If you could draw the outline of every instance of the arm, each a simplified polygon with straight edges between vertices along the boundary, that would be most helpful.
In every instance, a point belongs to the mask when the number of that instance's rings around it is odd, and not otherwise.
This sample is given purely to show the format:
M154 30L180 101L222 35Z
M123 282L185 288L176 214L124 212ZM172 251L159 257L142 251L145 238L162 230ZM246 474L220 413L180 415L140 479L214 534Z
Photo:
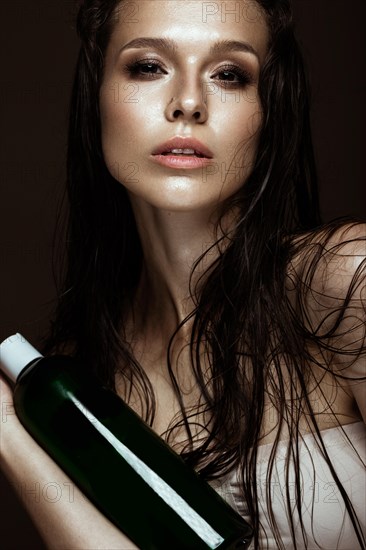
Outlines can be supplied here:
M0 438L0 466L11 484L15 487L27 511L49 549L86 550L114 550L134 549L138 548L91 503L60 468L34 440L23 427L14 413L11 387L0 377L0 403L2 415ZM50 493L46 492L48 486Z

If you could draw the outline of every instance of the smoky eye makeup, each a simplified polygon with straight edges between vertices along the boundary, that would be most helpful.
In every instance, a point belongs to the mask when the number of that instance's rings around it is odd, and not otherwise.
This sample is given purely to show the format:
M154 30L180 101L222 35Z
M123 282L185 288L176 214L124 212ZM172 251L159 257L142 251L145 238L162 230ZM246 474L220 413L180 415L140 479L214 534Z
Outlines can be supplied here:
M243 87L254 83L254 77L251 72L235 64L226 64L216 69L214 76L219 78L214 78L220 82L220 84L228 87L232 86Z
M138 59L124 65L124 72L130 76L136 78L145 78L149 79L153 78L157 75L164 74L168 74L167 70L165 70L161 62L153 58L141 58L143 59Z
M129 78L133 80L139 80L143 81L156 80L169 73L169 71L159 59L147 57L138 57L133 59L129 62L124 64L122 69L124 74ZM220 85L226 87L244 87L253 83L255 80L253 73L240 65L235 63L229 63L227 62L210 71L209 80L216 82Z

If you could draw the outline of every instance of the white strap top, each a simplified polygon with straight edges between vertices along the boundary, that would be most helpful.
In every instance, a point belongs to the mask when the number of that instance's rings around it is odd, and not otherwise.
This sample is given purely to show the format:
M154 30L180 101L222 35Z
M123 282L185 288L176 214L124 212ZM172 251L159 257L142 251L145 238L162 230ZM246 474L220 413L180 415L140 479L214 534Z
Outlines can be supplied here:
M307 540L307 544L303 538L295 503L294 469L290 468L289 481L291 499L294 504L293 513L296 541L299 550L319 550L320 548L328 550L353 550L360 548L342 497L331 473L316 443L314 436L310 433L304 435L299 445L300 474L302 489L302 514ZM366 472L365 468L366 458L366 426L362 421L343 426L344 434L341 428L337 427L321 431L321 435L336 472L351 501L366 536ZM284 546L289 550L294 548L287 513L286 500L285 461L287 441L281 441L278 446L271 483L272 508ZM269 516L266 501L267 482L266 478L272 443L258 447L257 481L260 519L263 527L261 534L261 549L277 550L277 546L268 520ZM220 486L212 484L222 497L248 521L246 506L240 494L240 488L236 471L223 480ZM347 435L360 456L359 458L348 442Z

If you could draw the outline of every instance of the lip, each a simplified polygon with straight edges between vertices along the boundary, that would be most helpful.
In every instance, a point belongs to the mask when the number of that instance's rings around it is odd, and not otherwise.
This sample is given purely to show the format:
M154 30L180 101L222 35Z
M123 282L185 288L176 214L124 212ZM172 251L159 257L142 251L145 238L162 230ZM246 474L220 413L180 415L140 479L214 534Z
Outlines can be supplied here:
M157 147L152 153L151 157L154 162L167 167L175 169L192 169L203 168L212 162L213 154L208 148L197 139L190 137L175 136ZM167 154L173 149L194 149L195 152L203 156L188 156L173 154L175 153Z
M155 162L163 166L175 169L193 169L202 168L212 163L212 159L206 157L188 156L180 156L172 154L171 155L155 154L151 155L151 159Z
M164 143L158 146L152 153L153 156L164 156L163 154L168 152L174 149L194 149L197 154L204 155L201 157L186 157L185 161L186 160L196 159L201 160L208 160L213 158L213 153L206 146L196 139L191 137L185 137L175 136ZM184 159L184 157L179 157L172 155L168 156L177 159Z

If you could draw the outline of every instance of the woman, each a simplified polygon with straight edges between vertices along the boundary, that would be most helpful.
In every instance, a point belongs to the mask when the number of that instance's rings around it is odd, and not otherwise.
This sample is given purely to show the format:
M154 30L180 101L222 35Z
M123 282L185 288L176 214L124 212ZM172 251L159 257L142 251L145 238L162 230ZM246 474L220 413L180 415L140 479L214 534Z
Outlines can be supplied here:
M174 449L252 523L256 533L252 548L365 548L365 306L365 225L344 220L321 227L317 204L316 181L308 117L308 102L302 62L292 31L290 8L286 0L241 1L236 18L226 16L226 4L197 1L91 1L83 2L78 17L78 31L82 42L71 102L68 161L69 224L68 229L68 263L51 332L44 344L43 353L68 352L92 367L100 380L124 398ZM49 547L132 548L131 544L77 492L75 508L28 507ZM22 457L26 449L37 457L37 467L61 480L63 474L33 443L14 418L3 432L3 468L11 480L24 479L30 467ZM67 522L59 526L59 516L67 513ZM74 526L80 520L82 527L80 539ZM59 538L53 543L54 528Z

